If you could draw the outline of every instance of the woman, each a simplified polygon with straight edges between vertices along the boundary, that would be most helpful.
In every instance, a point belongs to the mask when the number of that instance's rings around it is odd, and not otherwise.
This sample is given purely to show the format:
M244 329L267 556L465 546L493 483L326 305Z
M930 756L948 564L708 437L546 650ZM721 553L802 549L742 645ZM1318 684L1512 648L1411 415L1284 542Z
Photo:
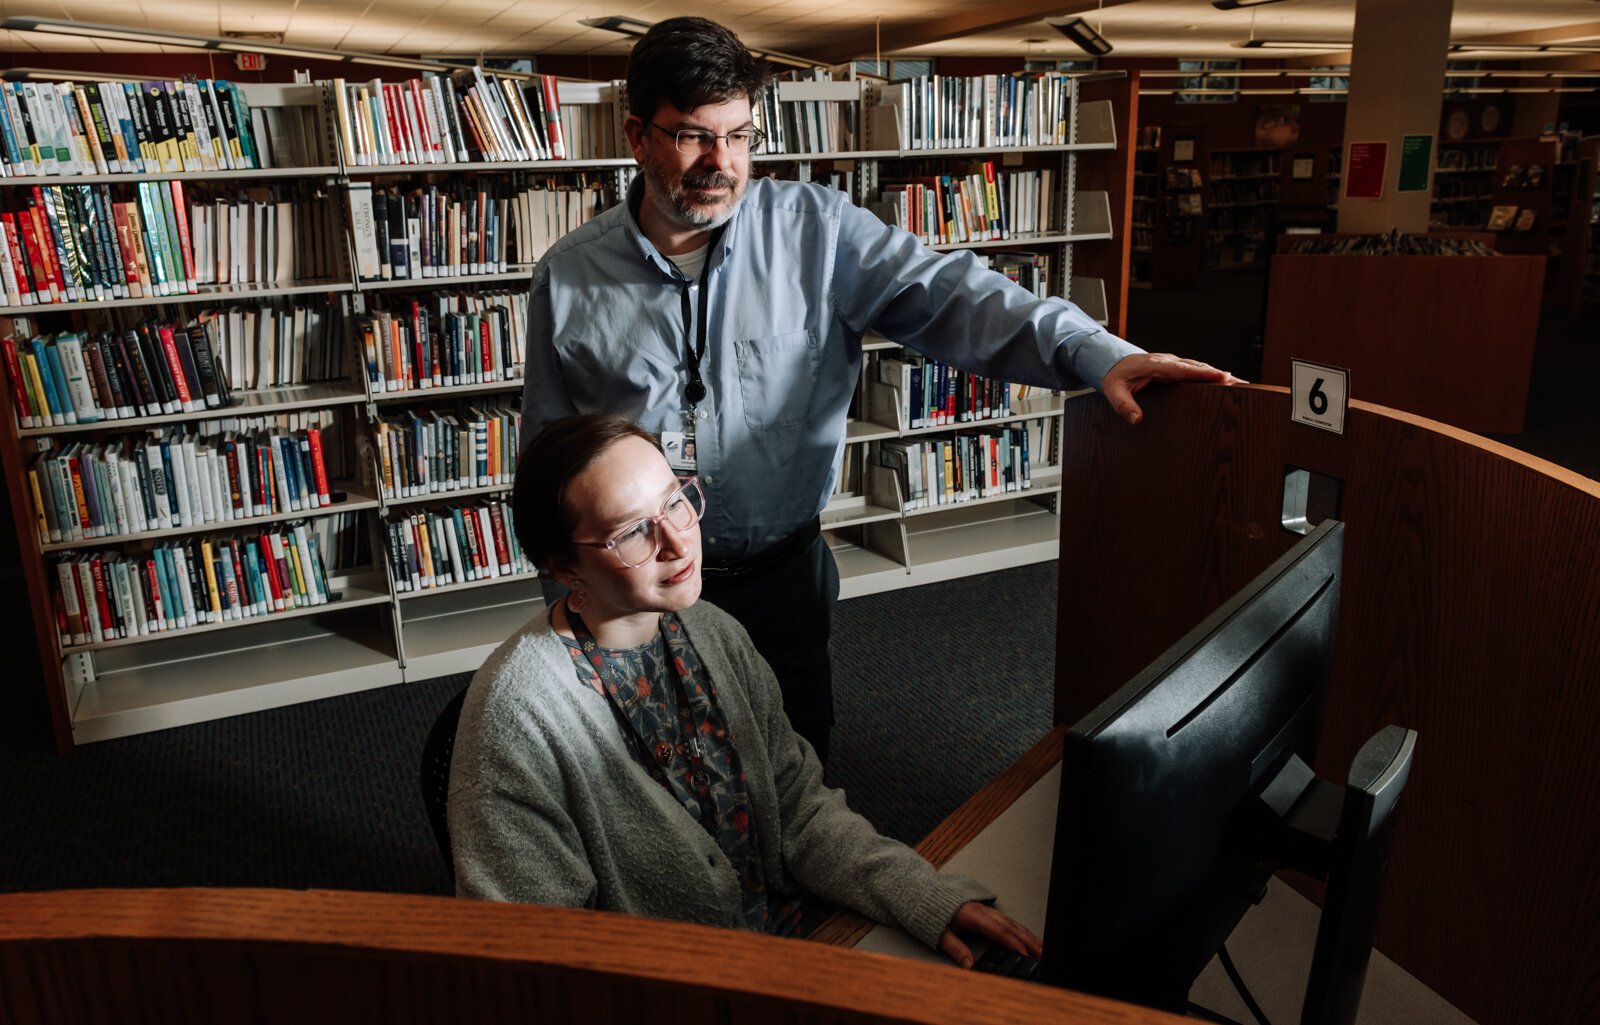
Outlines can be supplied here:
M471 684L458 729L449 793L449 823L461 896L584 907L795 935L807 894L900 927L968 967L973 957L957 933L985 935L1020 953L1039 956L1040 940L1001 913L973 899L987 895L970 880L941 877L915 851L880 835L825 785L813 750L789 726L773 674L736 621L700 597L700 518L706 498L697 478L677 479L652 435L618 415L594 414L558 420L538 435L521 458L512 502L517 534L528 556L570 589L569 596L537 617L490 656Z

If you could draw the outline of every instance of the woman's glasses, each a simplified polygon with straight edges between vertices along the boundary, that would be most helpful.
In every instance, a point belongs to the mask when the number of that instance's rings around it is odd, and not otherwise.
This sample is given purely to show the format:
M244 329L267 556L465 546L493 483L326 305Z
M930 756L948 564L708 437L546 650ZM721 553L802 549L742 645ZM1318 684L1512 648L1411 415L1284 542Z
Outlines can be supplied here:
M626 527L605 542L570 542L576 546L610 549L625 567L636 568L653 560L660 550L662 542L660 524L664 522L677 531L687 530L700 520L705 508L705 495L698 476L691 476L665 497L659 515L641 519Z

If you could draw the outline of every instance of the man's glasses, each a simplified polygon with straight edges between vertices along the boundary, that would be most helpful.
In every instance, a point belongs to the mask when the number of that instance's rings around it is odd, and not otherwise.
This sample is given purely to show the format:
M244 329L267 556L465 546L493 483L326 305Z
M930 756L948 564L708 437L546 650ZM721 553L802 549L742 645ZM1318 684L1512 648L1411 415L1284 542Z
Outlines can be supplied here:
M687 530L699 521L705 510L705 495L698 476L691 476L665 497L659 516L643 518L624 528L606 542L570 542L576 546L610 549L625 567L634 568L647 564L654 559L660 550L662 542L660 525L663 521L677 531Z
M677 150L681 153L703 155L711 153L719 139L724 141L731 154L742 155L760 148L766 136L761 130L753 128L737 130L721 135L702 129L669 130L651 122L646 124L667 135L674 137Z

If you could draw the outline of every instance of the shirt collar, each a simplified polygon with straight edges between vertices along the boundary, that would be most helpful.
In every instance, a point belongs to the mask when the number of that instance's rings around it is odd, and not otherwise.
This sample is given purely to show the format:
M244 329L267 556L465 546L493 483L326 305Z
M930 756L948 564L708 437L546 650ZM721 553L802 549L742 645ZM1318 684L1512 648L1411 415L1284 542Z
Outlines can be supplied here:
M642 171L635 175L629 185L625 203L626 221L630 234L642 257L669 277L681 277L674 264L649 240L640 227L638 214L644 200L645 177ZM734 250L733 242L750 201L750 193L759 183L753 179L747 185L746 192L721 238L721 256L724 260ZM707 260L715 267L718 253L707 253Z

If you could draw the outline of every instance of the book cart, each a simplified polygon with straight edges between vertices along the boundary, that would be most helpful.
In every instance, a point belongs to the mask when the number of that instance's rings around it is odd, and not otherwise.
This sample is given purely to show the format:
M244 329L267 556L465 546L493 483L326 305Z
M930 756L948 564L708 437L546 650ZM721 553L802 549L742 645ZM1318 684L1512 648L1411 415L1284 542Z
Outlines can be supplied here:
M275 154L274 167L171 169L0 177L0 210L24 210L35 187L175 185L227 204L252 200L255 232L233 235L269 272L154 294L0 306L12 342L121 334L157 319L188 327L198 352L203 323L225 322L212 354L232 385L231 404L141 408L70 424L30 418L28 389L0 388L0 446L58 748L473 669L542 605L537 579L516 548L509 507L519 416L527 275L550 241L620 197L635 166L620 135L623 105L618 84L562 82L547 104L479 150L423 154L428 128L409 129L410 154L363 130L411 104L419 123L425 107L391 82L240 86ZM823 515L847 597L1056 557L1061 396L990 386L994 414L981 422L913 425L911 401L879 372L899 347L869 335L840 489ZM1038 146L924 146L889 135L896 107L870 83L782 83L774 101L813 121L788 152L757 155L755 173L838 174L855 199L871 203L899 160L1054 169L1049 223L1011 238L937 242L935 248L1023 253L1010 272L1038 274L1041 292L1066 294L1115 331L1123 315L1127 252L1101 277L1073 276L1073 249L1124 237L1128 204L1116 190L1075 190L1078 161L1123 162L1111 101L1084 103L1072 81L1061 91L1066 140ZM135 439L198 458L191 491L213 488L180 513L175 479L169 517L135 516L135 490L116 508L46 518L51 486L33 490L51 460L86 470L103 495L141 482L129 467L105 469L110 452L137 453ZM968 444L968 474L991 473L991 493L910 496L883 459L883 445ZM248 441L263 504L240 503L240 474L223 453ZM233 560L240 579L224 584L222 551L226 544L280 554L277 570ZM134 608L140 563L154 571L149 596L183 592L177 609ZM1031 443L1028 475L992 440L983 455L969 438L1023 439ZM852 123L829 152L818 110L825 101ZM559 159L549 151L556 129L527 130L559 103L567 150ZM68 581L89 586L69 618ZM247 575L266 596L265 609L250 605ZM314 475L306 438L314 433L322 445ZM102 601L101 626L97 633L85 603ZM390 141L408 140L404 113ZM64 562L96 571L62 575Z

